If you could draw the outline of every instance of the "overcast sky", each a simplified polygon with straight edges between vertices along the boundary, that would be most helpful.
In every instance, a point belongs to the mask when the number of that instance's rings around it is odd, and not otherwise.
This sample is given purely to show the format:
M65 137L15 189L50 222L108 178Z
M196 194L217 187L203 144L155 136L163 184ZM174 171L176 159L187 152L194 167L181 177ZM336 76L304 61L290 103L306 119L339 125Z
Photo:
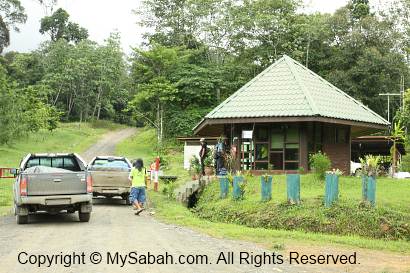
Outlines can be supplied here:
M131 46L135 47L141 43L143 30L136 24L137 16L131 12L139 6L141 0L59 0L58 5L69 12L71 21L78 23L89 31L90 39L101 43L108 37L111 32L118 31L121 33L123 49L128 53ZM13 32L11 36L11 46L6 49L6 51L13 51L27 52L37 48L40 42L48 39L47 35L43 36L39 33L40 23L40 19L45 16L45 9L39 5L37 0L21 0L28 16L27 22L19 28L22 30L18 33ZM308 12L313 12L317 11L324 12L333 12L338 8L346 4L348 0L304 0ZM378 2L383 0L374 0Z

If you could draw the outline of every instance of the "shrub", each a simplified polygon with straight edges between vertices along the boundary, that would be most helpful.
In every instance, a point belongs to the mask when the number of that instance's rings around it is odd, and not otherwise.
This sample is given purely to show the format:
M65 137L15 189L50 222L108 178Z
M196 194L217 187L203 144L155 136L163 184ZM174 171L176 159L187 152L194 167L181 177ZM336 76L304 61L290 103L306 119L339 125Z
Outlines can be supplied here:
M361 163L362 167L362 173L368 176L376 176L379 174L380 168L380 158L379 156L367 155L363 158L360 158Z
M310 160L309 158L311 168L317 178L323 180L325 177L326 171L328 171L331 167L331 162L327 155L323 153L319 152L318 153L311 155L310 156Z

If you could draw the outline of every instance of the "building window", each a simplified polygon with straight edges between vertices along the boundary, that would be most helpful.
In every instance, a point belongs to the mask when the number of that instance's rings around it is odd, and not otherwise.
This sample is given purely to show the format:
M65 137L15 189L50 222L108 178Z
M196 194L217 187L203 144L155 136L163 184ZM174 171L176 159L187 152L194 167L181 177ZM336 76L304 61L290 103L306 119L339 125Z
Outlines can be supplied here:
M268 162L255 162L255 169L258 170L266 170L270 169L268 167Z
M299 143L299 128L295 126L290 126L286 131L286 142L289 143Z
M272 171L273 170L283 170L284 166L283 165L283 152L271 152L270 155L270 160L269 162L271 166Z
M271 135L271 150L283 150L284 146L284 137L282 129L281 131L276 130L272 130Z
M241 165L242 169L246 170L250 168L257 170L296 170L299 168L300 146L300 140L299 125L288 125L276 124L270 127L265 125L261 126L256 126L253 138L254 148L251 141L243 141L241 147Z
M299 159L299 144L286 144L285 155L285 160L288 161L298 161Z
M256 160L268 160L268 144L256 144Z
M348 139L347 135L347 131L346 128L337 128L336 131L336 143L348 143L347 139Z
M299 167L299 163L297 162L286 162L285 165L285 170L297 170Z
M261 128L257 128L256 133L256 141L261 142L267 142L269 138L268 132L268 128L264 127L259 127Z

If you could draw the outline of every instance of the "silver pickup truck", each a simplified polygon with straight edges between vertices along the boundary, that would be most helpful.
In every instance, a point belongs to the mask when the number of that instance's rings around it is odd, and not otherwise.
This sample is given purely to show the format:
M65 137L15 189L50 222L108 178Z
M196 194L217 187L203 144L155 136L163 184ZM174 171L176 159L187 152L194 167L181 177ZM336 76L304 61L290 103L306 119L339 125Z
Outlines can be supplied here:
M72 213L78 211L80 222L88 222L90 218L90 214L92 210L92 181L87 177L86 170L86 164L77 154L71 153L65 154L29 154L21 161L19 169L16 173L17 177L13 188L14 192L14 209L18 225L28 223L29 214L41 211L45 211L51 214L56 214L65 211Z

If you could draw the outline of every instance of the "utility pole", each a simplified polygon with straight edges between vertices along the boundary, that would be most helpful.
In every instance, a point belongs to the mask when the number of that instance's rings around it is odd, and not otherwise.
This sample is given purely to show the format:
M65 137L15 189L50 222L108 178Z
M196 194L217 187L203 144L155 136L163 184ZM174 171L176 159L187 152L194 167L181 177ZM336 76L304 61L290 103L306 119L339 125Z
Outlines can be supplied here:
M403 98L402 92L398 93L380 93L379 96L387 96L387 114L388 122L390 122L390 97L393 96L401 96L401 98ZM403 106L401 105L403 105L401 101L400 103L401 107ZM400 100L402 101L402 99Z

